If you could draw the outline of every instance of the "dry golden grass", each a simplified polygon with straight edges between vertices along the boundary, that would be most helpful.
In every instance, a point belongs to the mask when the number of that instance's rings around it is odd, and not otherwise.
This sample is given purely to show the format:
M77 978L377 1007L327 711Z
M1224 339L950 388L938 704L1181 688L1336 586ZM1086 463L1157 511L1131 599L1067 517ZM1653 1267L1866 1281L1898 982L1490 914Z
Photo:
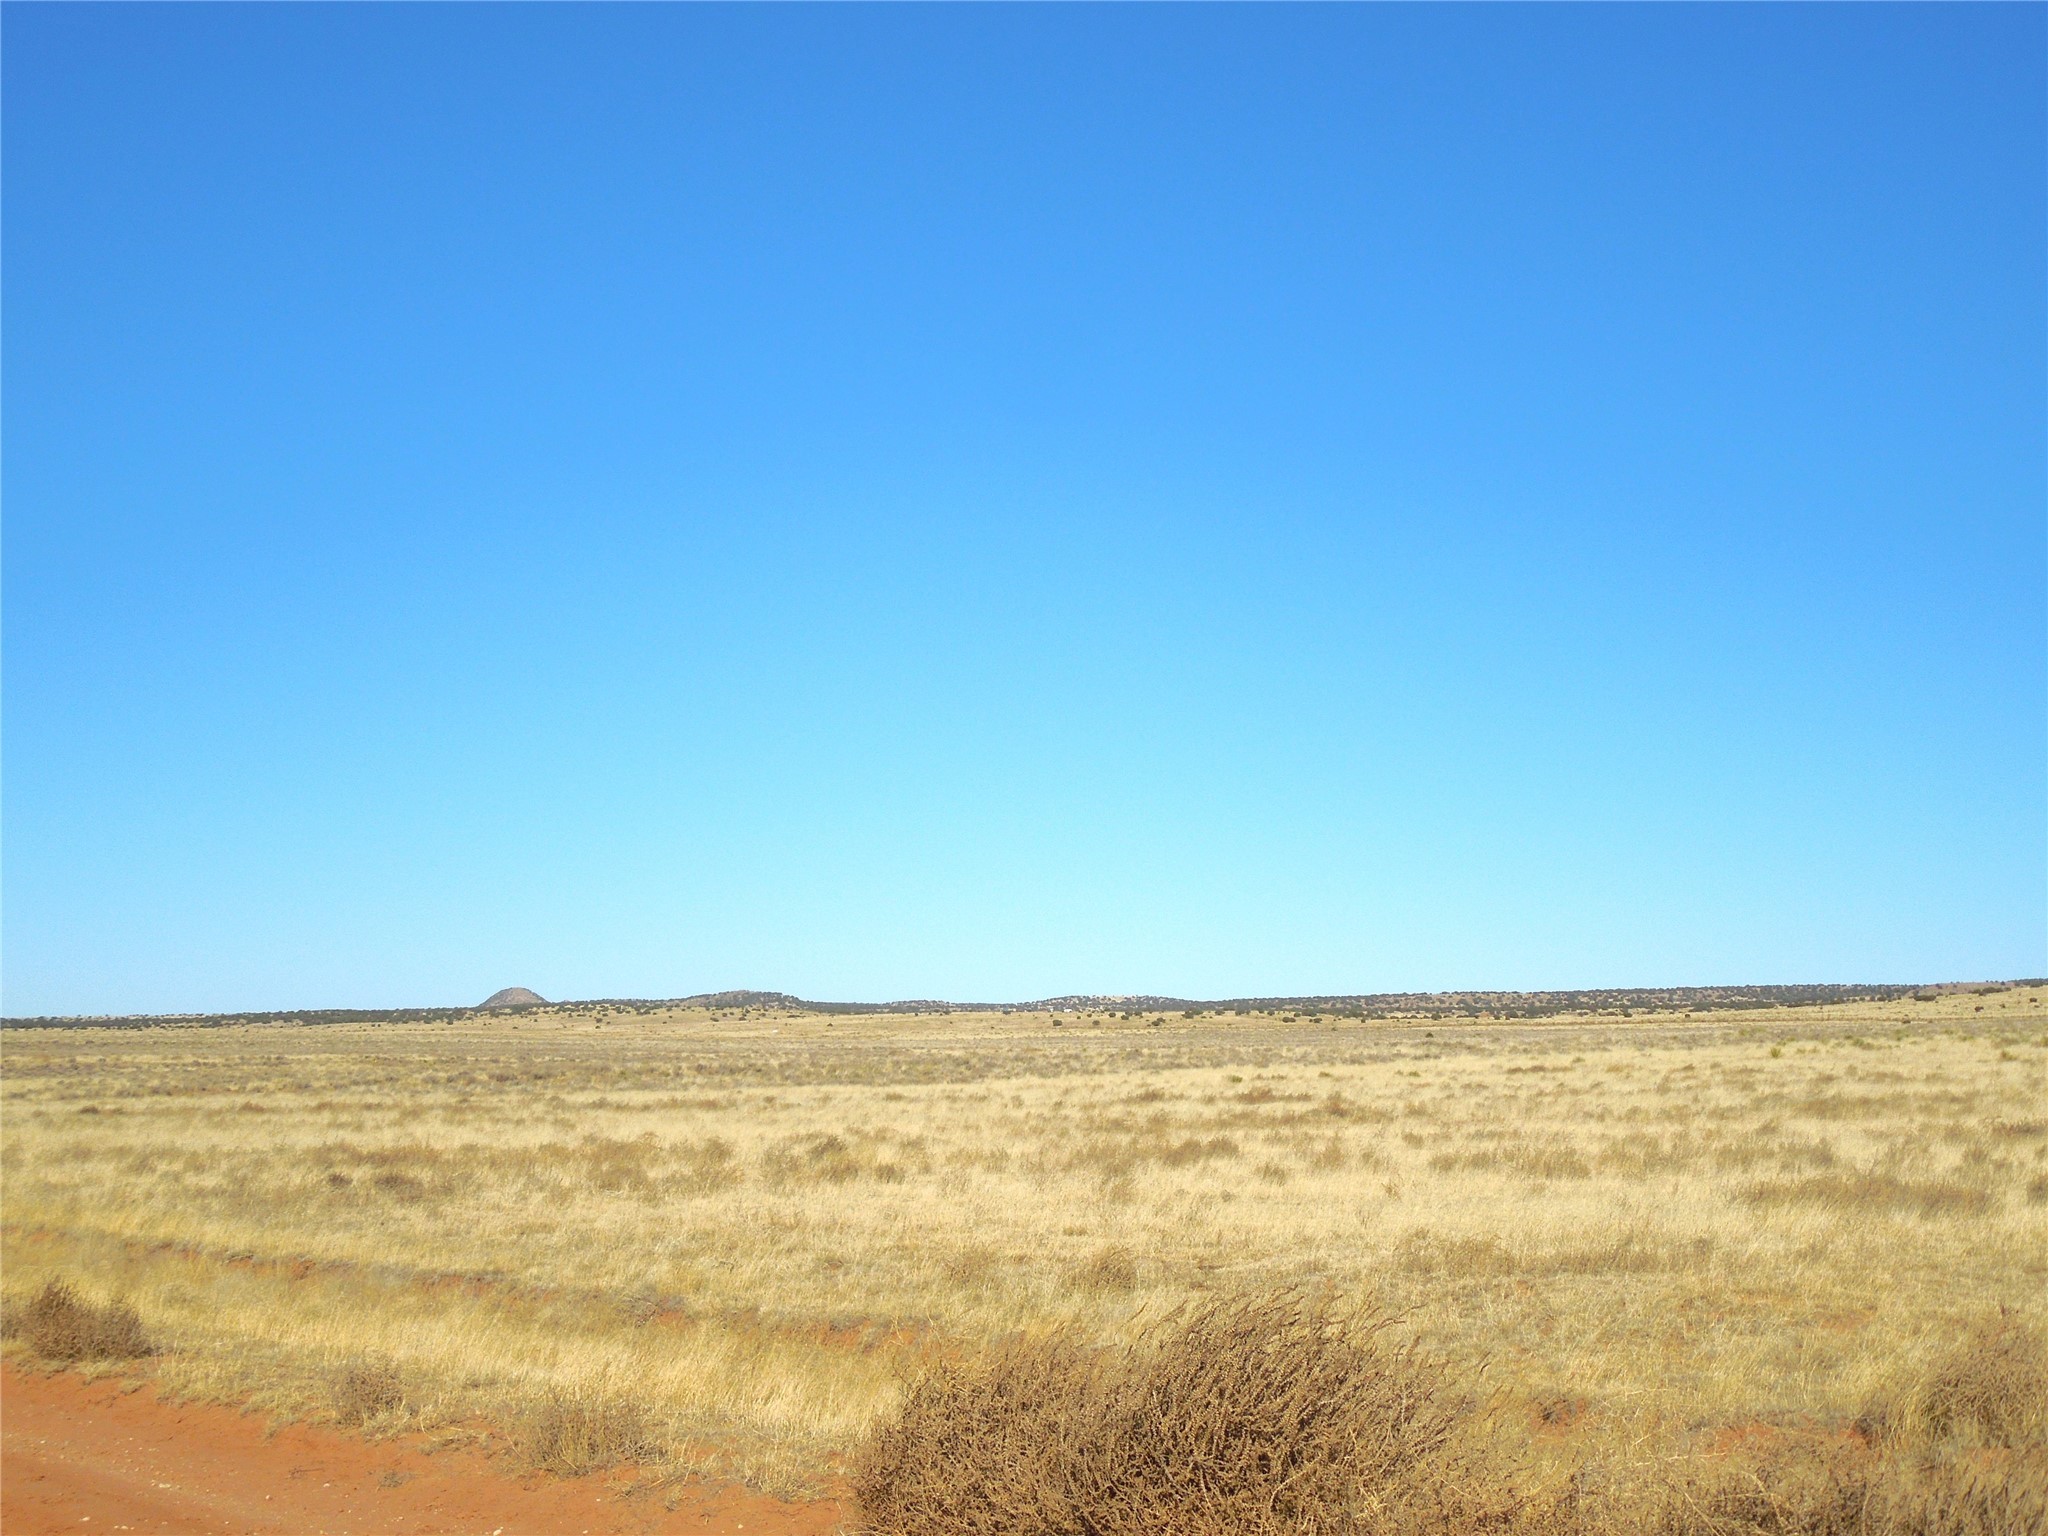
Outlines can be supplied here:
M1115 1349L1064 1335L1020 1339L929 1368L862 1445L854 1494L869 1536L1336 1536L1342 1532L1389 1536L1607 1536L1650 1531L1678 1536L2019 1536L2048 1524L2048 1468L2041 1455L2048 1368L2039 1337L2009 1318L1960 1342L1921 1374L1903 1399L1872 1405L1881 1427L1836 1440L1810 1437L1739 1458L1695 1458L1682 1465L1592 1463L1547 1470L1474 1404L1458 1397L1443 1364L1411 1348L1388 1347L1385 1322L1336 1312L1327 1301L1286 1291L1198 1303Z
M130 1305L160 1350L145 1366L166 1388L298 1415L455 1435L488 1418L530 1459L570 1471L621 1457L717 1464L781 1490L832 1476L930 1366L1049 1336L1125 1349L1178 1305L1282 1289L1391 1317L1536 1486L1577 1475L1583 1488L1788 1459L1782 1487L1830 1488L1851 1475L1822 1454L1887 1404L1930 1443L1932 1371L1968 1338L2040 1336L2048 1310L2048 1023L2038 991L1758 1013L1498 1022L1010 1015L883 1017L563 1009L441 1024L6 1031L0 1038L5 1289L14 1309L55 1278L92 1305Z

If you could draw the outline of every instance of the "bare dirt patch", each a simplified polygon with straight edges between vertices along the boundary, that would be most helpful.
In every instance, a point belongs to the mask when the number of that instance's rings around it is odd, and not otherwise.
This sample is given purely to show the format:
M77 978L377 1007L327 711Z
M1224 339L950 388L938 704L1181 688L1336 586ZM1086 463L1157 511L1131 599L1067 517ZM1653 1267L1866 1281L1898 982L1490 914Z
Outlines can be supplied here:
M628 1476L566 1480L535 1473L519 1476L477 1450L434 1450L402 1440L371 1443L318 1425L273 1426L258 1417L207 1404L166 1402L150 1387L63 1372L42 1375L0 1367L0 1526L13 1536L47 1532L153 1532L179 1536L237 1536L241 1533L413 1536L418 1533L476 1533L480 1536L656 1536L660 1533L746 1532L748 1536L822 1536L839 1528L843 1511L831 1501L791 1505L742 1490L702 1485L648 1486Z

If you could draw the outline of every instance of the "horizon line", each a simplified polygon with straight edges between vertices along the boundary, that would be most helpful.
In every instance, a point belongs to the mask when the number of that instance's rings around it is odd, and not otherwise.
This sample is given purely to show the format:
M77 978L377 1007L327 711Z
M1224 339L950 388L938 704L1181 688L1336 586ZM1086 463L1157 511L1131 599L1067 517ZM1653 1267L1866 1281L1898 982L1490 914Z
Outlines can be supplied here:
M263 1009L209 1012L0 1015L0 1028L176 1023L421 1021L482 1014L594 1008L774 1008L833 1014L1019 1013L1093 1011L1187 1012L1302 1009L1382 1016L1428 1008L1468 1016L1542 1016L1600 1006L1653 1011L1731 1011L1753 1006L1807 1006L1865 1001L1922 1000L1969 990L1996 991L2048 986L2048 977L1908 983L1805 983L1539 989L1477 989L1256 996L1202 999L1154 994L1064 994L1026 1001L964 1002L928 998L870 1002L820 1001L776 991L731 989L666 998L544 999L382 1008Z

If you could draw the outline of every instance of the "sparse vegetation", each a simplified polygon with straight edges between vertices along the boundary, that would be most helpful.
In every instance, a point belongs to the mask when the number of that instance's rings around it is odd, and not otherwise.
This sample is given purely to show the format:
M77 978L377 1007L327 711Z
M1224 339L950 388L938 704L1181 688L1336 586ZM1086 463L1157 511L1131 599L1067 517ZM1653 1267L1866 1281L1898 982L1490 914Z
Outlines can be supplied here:
M681 1010L548 1006L418 1021L0 1032L7 1351L26 1359L148 1371L168 1390L358 1426L464 1437L484 1423L526 1460L567 1474L618 1460L721 1465L777 1490L825 1483L935 1392L997 1391L988 1360L1032 1361L1043 1393L1082 1390L1099 1409L1169 1354L1167 1324L1273 1295L1394 1321L1358 1347L1423 1375L1452 1428L1396 1504L1416 1531L2018 1532L2043 1435L2033 1390L2048 1302L2048 1026L2038 999L1948 992L1688 1019L1643 1011L1540 1020L1368 1019L1337 1008L1288 1024L1277 1005L1191 1017L1093 1000L1057 1031L1049 1013L821 1015L760 1001ZM50 1316L124 1316L127 1344L82 1350L28 1324L38 1305ZM1432 1507L1416 1488L1465 1490Z
M404 1384L400 1373L388 1364L357 1361L344 1366L335 1376L333 1386L334 1417L337 1423L350 1427L360 1427L387 1420L401 1412L405 1404Z
M620 1395L578 1393L556 1388L513 1420L513 1438L528 1462L559 1476L576 1477L616 1465L656 1460L663 1449L649 1429L646 1414L633 1402Z
M1978 1328L1842 1437L1757 1434L1752 1445L1692 1459L1540 1466L1456 1385L1440 1361L1386 1343L1386 1326L1285 1291L1200 1304L1114 1348L1060 1334L1008 1341L964 1362L939 1362L912 1384L899 1408L872 1429L857 1454L854 1485L867 1536L1140 1536L1169 1531L1181 1536L1483 1536L2031 1536L2048 1524L2048 1365L2038 1336L2006 1317ZM1558 1400L1538 1412L1544 1425L1567 1424L1586 1409L1583 1400Z
M19 1338L34 1355L46 1363L61 1365L83 1362L132 1360L154 1352L136 1310L120 1301L97 1305L84 1301L68 1283L52 1278L15 1313L11 1308L6 1333Z
M1205 1301L1113 1348L1062 1333L1011 1341L965 1363L935 1362L862 1446L855 1475L856 1498L875 1536L956 1536L961 1533L1239 1536L1355 1529L1442 1450L1453 1426L1434 1367L1386 1343L1385 1330L1293 1292L1260 1297Z

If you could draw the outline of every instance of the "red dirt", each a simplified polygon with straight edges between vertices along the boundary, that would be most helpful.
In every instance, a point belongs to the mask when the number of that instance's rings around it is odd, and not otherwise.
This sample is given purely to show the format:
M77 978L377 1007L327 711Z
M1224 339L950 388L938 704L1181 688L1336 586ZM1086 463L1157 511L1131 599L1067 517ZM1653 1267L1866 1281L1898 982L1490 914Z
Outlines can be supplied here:
M521 1536L727 1536L823 1536L838 1529L844 1512L835 1502L788 1504L740 1489L689 1484L638 1491L623 1482L515 1474L478 1450L427 1450L403 1441L372 1443L317 1425L272 1426L262 1419L214 1405L164 1402L151 1387L61 1373L43 1376L0 1366L0 1529L13 1536L52 1532L149 1532L172 1536L422 1536L427 1533Z

